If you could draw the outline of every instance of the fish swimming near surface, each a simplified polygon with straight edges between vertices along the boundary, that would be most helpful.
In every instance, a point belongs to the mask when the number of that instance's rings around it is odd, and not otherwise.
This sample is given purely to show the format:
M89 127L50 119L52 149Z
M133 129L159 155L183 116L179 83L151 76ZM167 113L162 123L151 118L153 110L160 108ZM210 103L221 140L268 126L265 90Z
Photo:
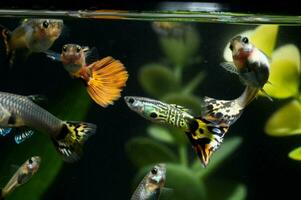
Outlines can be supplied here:
M9 181L2 190L1 188L0 191L0 200L2 200L10 194L17 188L20 186L21 186L28 182L38 170L41 162L41 158L39 156L35 156L30 158L26 161L26 162L22 164Z
M84 142L92 135L96 132L96 125L84 122L66 121L61 120L33 102L39 98L35 96L23 96L15 94L0 92L0 135L4 136L12 132L15 132L15 142L20 143L32 136L34 130L36 130L48 134L51 138L57 150L62 157L64 161L71 162L77 161L81 155Z
M183 38L186 30L190 28L192 28L186 24L177 22L159 21L155 21L153 22L152 23L152 27L153 29L158 35L166 37Z
M151 170L143 179L138 186L133 194L131 198L131 200L158 200L160 196L162 189L164 186L166 178L166 168L165 164L156 164Z
M11 57L11 51L10 53L9 48L10 30L9 29L1 25L0 26L0 66L8 65Z
M270 96L263 90L263 86L267 83L269 78L270 70L269 58L260 50L250 43L249 38L245 37L239 35L231 39L229 47L232 53L233 62L227 62L221 63L221 66L230 72L238 75L243 83L247 86L257 88L267 96L271 100L272 100Z
M121 92L125 86L128 78L128 74L124 66L120 61L113 58L109 56L99 60L97 53L95 48L83 47L79 45L75 44L67 44L63 46L61 54L56 53L48 51L47 55L54 60L61 61L65 69L70 75L72 77L82 79L86 85L87 91L90 97L98 104L103 107L105 107L111 104L116 100L120 98Z
M27 54L34 52L43 52L49 49L56 40L58 39L62 32L64 25L63 20L59 19L46 19L32 18L30 19L24 19L20 25L8 34L9 36L7 48L7 52L11 53L10 65L12 65L14 61L15 57L16 50L21 50L19 49L25 50Z
M180 129L184 131L189 139L203 166L206 167L208 164L213 152L217 150L221 144L225 135L230 127L241 115L244 109L257 94L258 90L247 86L241 96L233 100L219 100L208 97L204 97L204 111L198 118L190 114L189 110L181 106L173 104L169 104L153 99L142 97L128 96L124 97L125 101L129 108L145 118L153 122L172 126Z

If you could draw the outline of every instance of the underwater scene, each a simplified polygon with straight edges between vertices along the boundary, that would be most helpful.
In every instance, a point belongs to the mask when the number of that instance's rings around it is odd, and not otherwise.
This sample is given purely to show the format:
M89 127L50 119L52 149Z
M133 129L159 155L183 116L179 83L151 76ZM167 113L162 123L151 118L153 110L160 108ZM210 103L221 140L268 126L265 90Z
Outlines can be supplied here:
M301 179L301 129L300 48L301 42L299 25L264 24L200 22L192 20L170 20L166 18L159 20L124 20L119 17L81 18L48 17L31 18L19 17L0 17L0 158L0 199L15 200L127 199L136 200L158 199L163 200L235 200L268 198L273 196L284 197L299 195L299 186L293 181Z

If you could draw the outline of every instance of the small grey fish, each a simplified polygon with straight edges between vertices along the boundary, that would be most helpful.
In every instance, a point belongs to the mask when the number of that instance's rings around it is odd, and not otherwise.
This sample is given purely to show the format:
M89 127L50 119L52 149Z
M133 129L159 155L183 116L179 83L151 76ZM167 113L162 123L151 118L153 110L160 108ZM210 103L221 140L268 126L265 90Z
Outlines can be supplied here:
M0 190L0 200L2 200L10 194L18 187L28 182L32 177L38 170L41 162L41 158L39 156L35 156L30 158L21 166L19 168L12 177L3 189Z
M0 92L0 134L5 135L15 128L20 128L29 127L41 132L46 133L50 136L57 150L63 157L65 161L73 162L79 159L82 152L82 147L84 143L89 137L95 133L96 129L96 125L89 123L83 122L65 121L61 120L50 113L33 102L36 99L31 96L23 96L15 94ZM32 134L28 134L29 137Z
M149 173L145 176L136 189L131 198L131 200L158 200L160 196L161 191L164 186L166 178L166 165L161 163L162 164L155 165Z

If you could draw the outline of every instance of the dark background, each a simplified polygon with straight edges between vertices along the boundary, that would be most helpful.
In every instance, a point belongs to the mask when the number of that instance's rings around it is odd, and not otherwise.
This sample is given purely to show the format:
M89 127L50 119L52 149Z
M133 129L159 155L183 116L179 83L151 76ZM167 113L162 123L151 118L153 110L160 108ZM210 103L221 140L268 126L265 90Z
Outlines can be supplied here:
M82 159L76 164L66 164L53 185L44 196L43 200L116 199L129 199L132 192L132 179L137 169L133 167L125 155L124 146L127 140L132 137L145 134L145 128L149 123L128 109L121 98L115 105L104 109L92 103L86 121L96 123L99 127L98 132L88 143L85 147L85 153ZM287 102L275 100L271 102L266 98L260 97L250 104L242 116L231 128L225 139L229 136L240 135L243 139L243 145L216 171L215 176L239 181L247 185L248 191L248 199L261 199L275 197L288 199L290 195L298 197L300 185L293 183L301 180L301 162L293 161L286 156L288 152L301 145L300 136L281 138L273 138L266 135L263 131L264 124L272 113ZM158 38L147 21L120 21L77 19L79 20L65 20L66 27L62 36L51 49L59 52L64 43L77 43L81 45L95 46L98 50L101 57L110 55L121 60L129 72L130 76L122 95L148 96L142 90L137 79L137 73L142 65L150 62L159 61L163 56L159 45ZM195 95L229 99L237 97L243 91L243 86L236 77L226 73L218 64L223 60L222 56L225 44L232 36L242 31L256 26L201 23L192 24L198 29L201 39L201 47L199 54L204 58L201 63L185 70L184 79L188 81L191 75L201 70L205 70L207 75L204 81L198 89ZM78 84L77 80L71 79L60 63L55 63L46 58L44 54L32 54L26 61L18 61L13 68L8 70L2 65L0 83L1 91L23 94L45 94L51 102L59 101L61 95L73 84ZM296 26L280 27L277 46L289 43L295 43L300 49L300 27ZM12 29L18 25L20 19L0 18L0 24ZM6 144L7 140L1 142L0 151L14 148Z

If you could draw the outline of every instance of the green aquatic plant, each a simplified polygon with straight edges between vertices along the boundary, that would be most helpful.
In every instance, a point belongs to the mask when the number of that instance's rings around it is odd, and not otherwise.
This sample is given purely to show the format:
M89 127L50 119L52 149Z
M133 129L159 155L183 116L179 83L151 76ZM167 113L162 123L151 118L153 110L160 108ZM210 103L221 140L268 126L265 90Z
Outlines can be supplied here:
M281 100L289 100L284 105L272 114L266 123L265 127L265 131L268 135L276 137L281 137L301 134L301 92L299 86L301 68L300 67L300 53L296 45L292 44L288 44L281 46L274 50L278 32L278 25L262 25L253 30L243 33L250 37L250 41L257 47L267 54L270 58L271 66L269 81L269 84L264 85L264 90L273 98ZM296 160L301 160L301 147L292 150L289 154L289 157ZM228 53L224 53L226 59L228 59Z
M63 161L57 152L48 136L43 133L37 133L27 141L19 145L15 145L6 152L6 156L1 160L0 173L1 175L8 175L9 169L12 164L21 163L29 156L38 155L43 159L39 170L33 179L23 186L19 188L8 197L9 200L18 200L23 199L38 200L43 199L44 194L54 181L63 166ZM55 104L49 105L49 111L61 119L72 120L83 120L85 117L90 106L91 102L86 93L84 88L79 83L66 90L65 96Z
M203 168L199 159L195 154L185 134L180 130L173 128L156 124L152 124L146 128L147 136L140 136L130 139L125 146L128 157L135 167L139 169L134 179L133 187L137 185L145 174L154 164L162 162L166 163L167 171L166 187L172 188L172 199L169 194L162 193L160 200L169 199L178 200L183 199L187 200L206 199L214 200L217 199L226 199L241 200L246 198L246 188L243 184L236 182L227 182L227 188L219 184L226 180L213 179L216 181L209 181L214 172L221 164L231 154L238 148L242 141L240 137L228 137L220 148L213 156L208 167ZM192 77L188 80L184 80L183 74L193 63L187 62L193 59L199 51L200 38L195 29L191 26L182 37L167 37L161 36L159 40L162 50L166 56L163 62L145 64L140 69L138 76L140 84L146 93L165 102L181 105L191 110L196 116L201 114L202 109L201 102L201 98L193 94L205 76L205 72L202 71ZM194 154L194 159L190 158L190 154ZM218 194L215 193L218 188ZM210 186L206 185L210 182Z

